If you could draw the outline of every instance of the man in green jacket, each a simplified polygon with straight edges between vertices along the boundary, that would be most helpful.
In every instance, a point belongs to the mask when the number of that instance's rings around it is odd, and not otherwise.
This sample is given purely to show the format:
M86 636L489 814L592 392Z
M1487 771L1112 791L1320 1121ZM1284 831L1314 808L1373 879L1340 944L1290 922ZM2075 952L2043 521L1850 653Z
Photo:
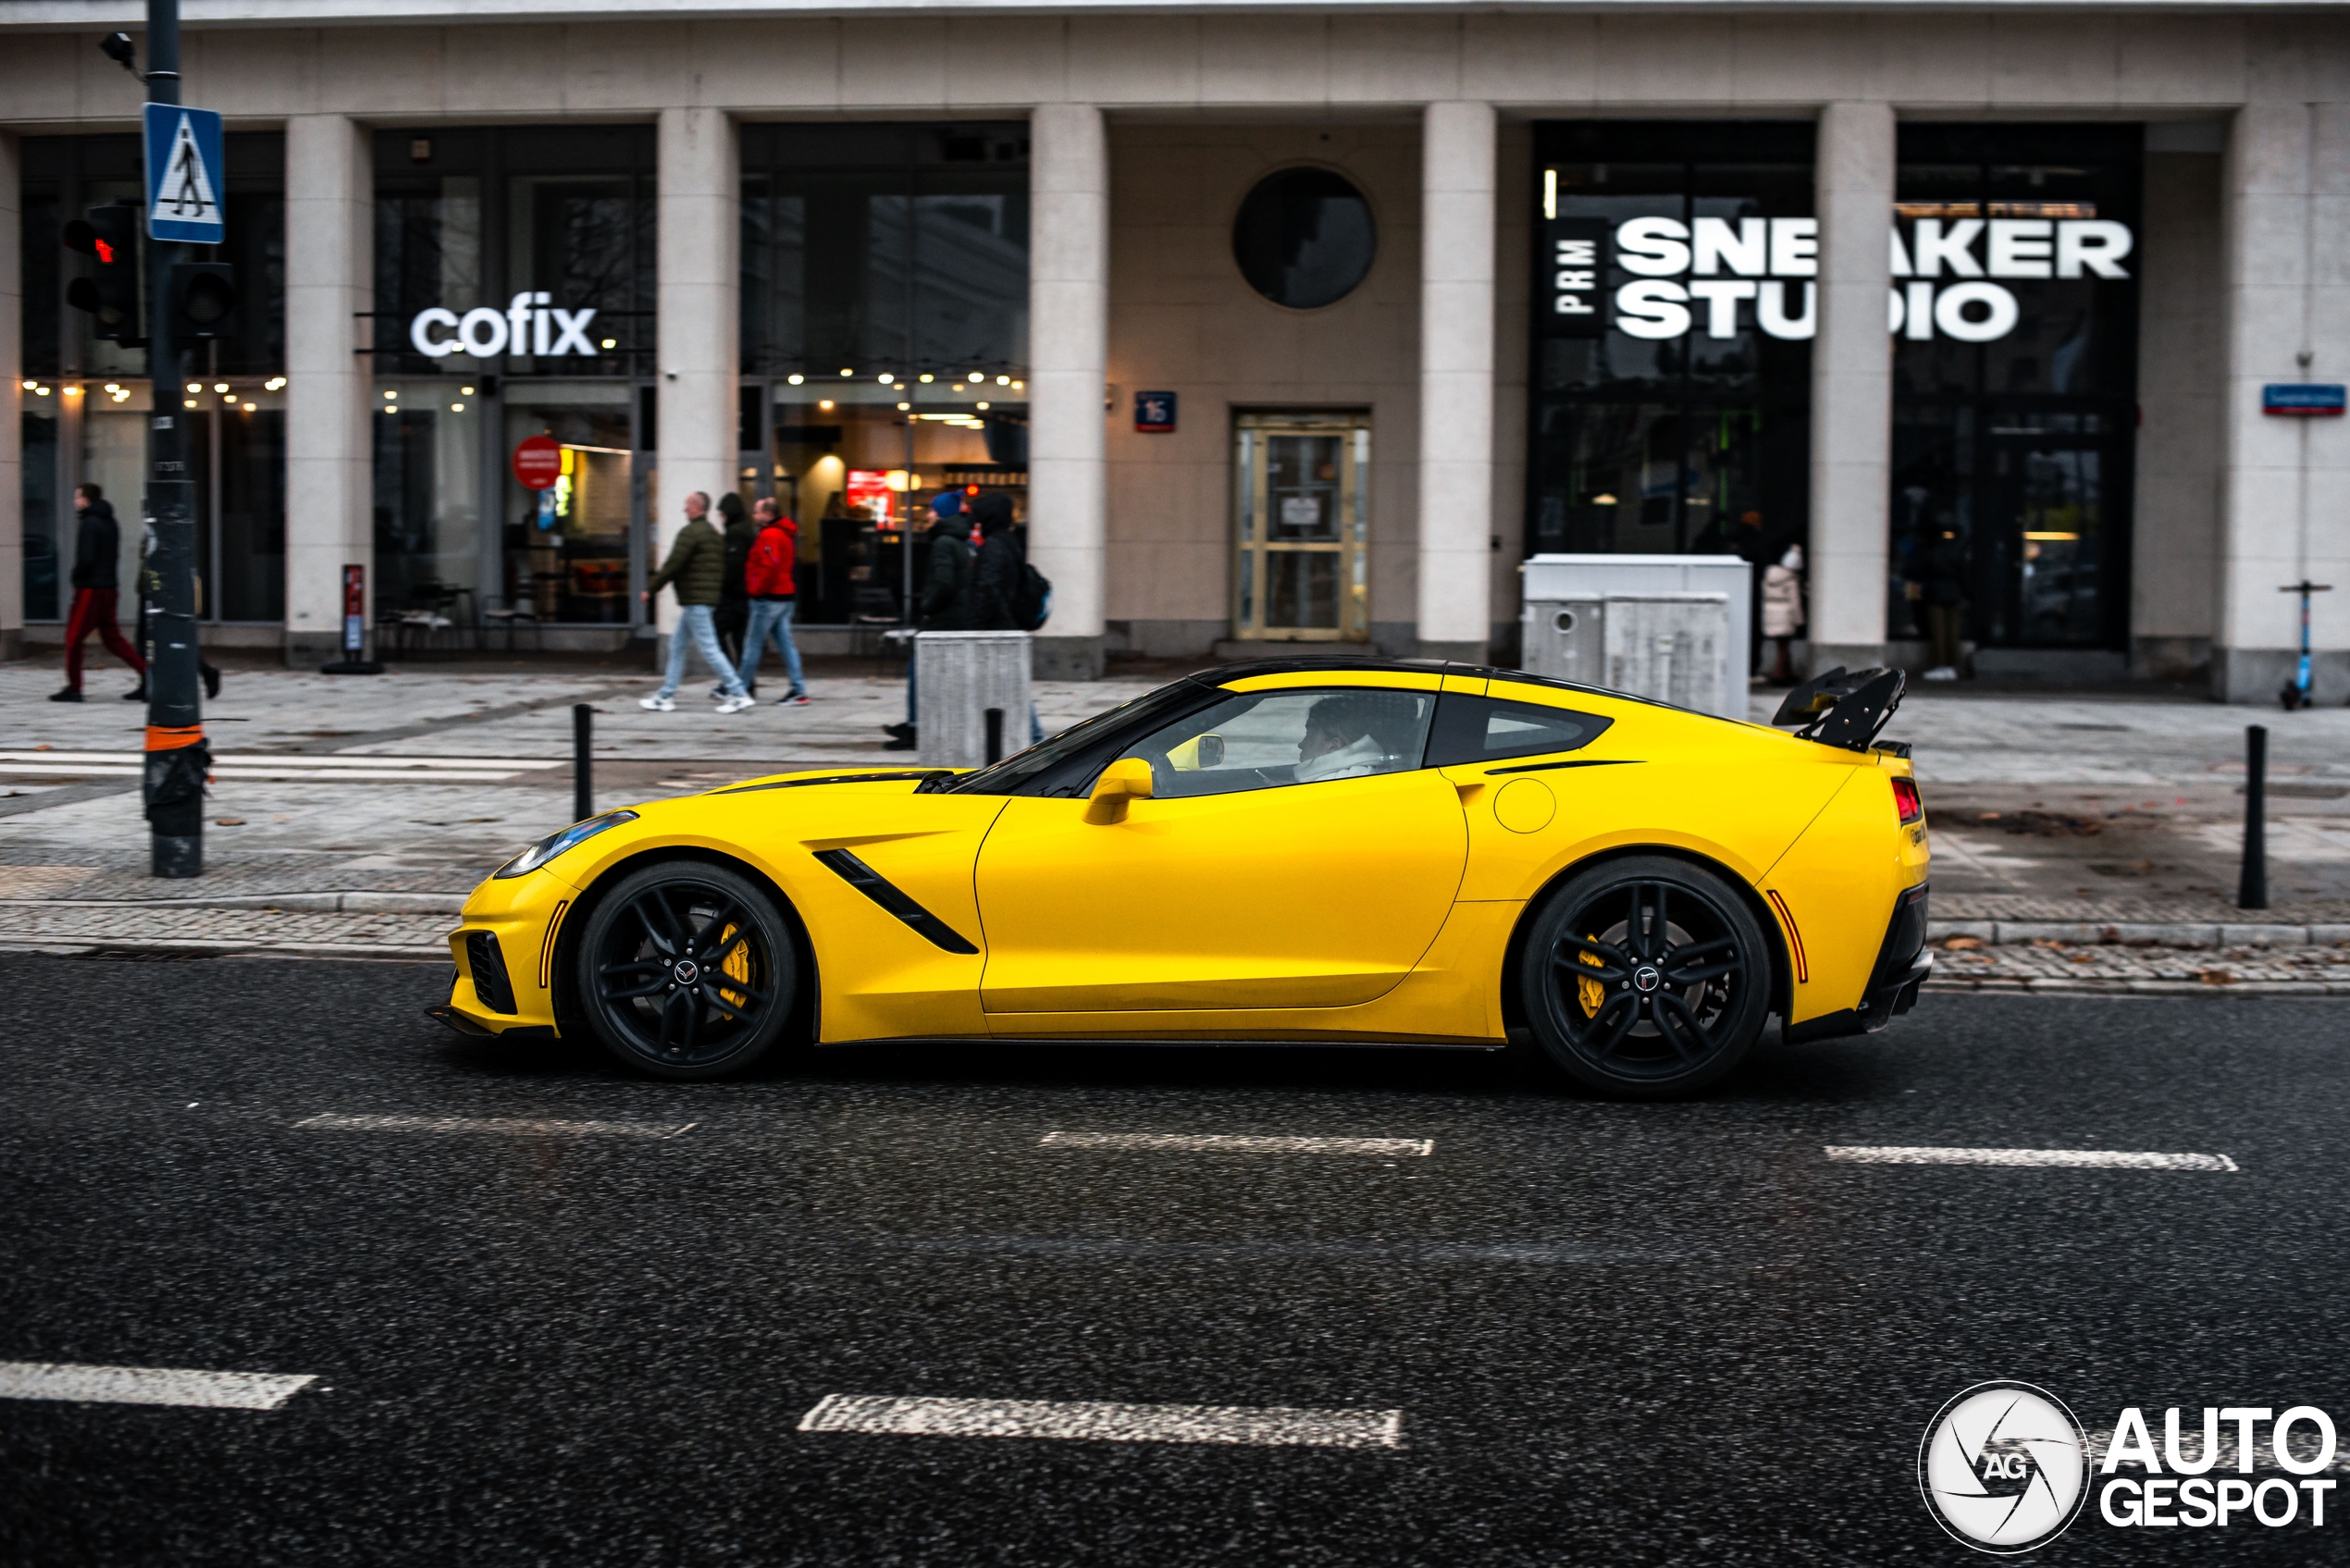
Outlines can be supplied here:
M723 596L726 555L724 540L707 519L709 497L697 490L685 499L686 524L674 540L667 560L651 579L643 597L648 603L664 586L673 586L680 608L680 621L671 635L665 679L656 694L639 700L641 708L663 712L674 710L674 695L685 678L687 641L720 679L719 714L734 713L754 706L736 672L717 643L713 611Z

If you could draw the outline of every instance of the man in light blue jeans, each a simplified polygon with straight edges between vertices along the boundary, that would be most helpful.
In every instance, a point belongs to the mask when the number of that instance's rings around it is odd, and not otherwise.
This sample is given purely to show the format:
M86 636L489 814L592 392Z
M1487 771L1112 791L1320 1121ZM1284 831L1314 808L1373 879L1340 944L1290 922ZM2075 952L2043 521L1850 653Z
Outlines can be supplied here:
M720 713L734 713L753 706L738 674L720 647L715 632L713 610L720 599L724 574L725 544L707 519L708 497L699 490L687 496L683 505L687 521L674 543L668 559L651 579L644 597L649 603L662 587L674 585L681 614L670 638L665 679L656 694L640 699L640 707L658 711L673 711L676 692L684 678L688 640L721 681Z

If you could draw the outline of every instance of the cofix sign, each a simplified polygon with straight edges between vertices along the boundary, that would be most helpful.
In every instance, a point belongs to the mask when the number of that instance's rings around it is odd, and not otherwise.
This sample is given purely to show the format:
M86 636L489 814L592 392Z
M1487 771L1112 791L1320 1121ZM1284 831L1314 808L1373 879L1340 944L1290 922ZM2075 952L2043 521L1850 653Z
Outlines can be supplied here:
M593 308L573 311L552 306L550 295L544 291L517 292L503 312L484 305L460 315L438 305L417 313L411 320L407 336L415 352L437 359L461 352L481 360L505 353L553 357L571 355L597 356L605 352L588 337L588 328L599 312Z

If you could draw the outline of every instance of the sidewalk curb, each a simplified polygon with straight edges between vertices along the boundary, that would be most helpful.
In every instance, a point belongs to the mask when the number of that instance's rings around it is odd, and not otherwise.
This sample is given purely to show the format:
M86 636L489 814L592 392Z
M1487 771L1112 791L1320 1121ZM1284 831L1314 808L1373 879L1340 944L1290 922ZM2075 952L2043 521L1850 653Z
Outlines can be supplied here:
M1992 945L2013 945L2047 942L2090 945L2111 945L2183 948L2290 946L2350 943L2350 923L2294 924L2195 922L2072 922L2020 920L1940 920L1929 921L1929 942L1940 942L1955 935L1973 938Z
M2265 996L2350 996L2350 982L2234 981L2222 985L2190 980L2052 978L1965 977L1935 975L1927 980L1926 992L2103 995L2128 994L2224 997L2231 995Z
M0 899L0 908L16 907L200 909L209 908L327 912L443 915L453 920L459 918L467 893L343 892L222 895L179 899Z
M0 952L80 958L180 959L224 957L271 957L295 959L336 959L424 963L453 968L446 946L396 946L359 944L278 944L158 939L98 939L86 942L0 941Z

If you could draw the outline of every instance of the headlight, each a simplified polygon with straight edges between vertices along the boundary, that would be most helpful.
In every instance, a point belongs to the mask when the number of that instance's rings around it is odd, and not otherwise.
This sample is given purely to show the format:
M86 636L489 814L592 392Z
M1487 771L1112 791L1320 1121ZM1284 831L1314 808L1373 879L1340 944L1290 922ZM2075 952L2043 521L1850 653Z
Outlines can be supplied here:
M496 879L515 878L542 868L578 844L606 830L638 819L636 811L617 810L590 818L537 842L494 873Z

